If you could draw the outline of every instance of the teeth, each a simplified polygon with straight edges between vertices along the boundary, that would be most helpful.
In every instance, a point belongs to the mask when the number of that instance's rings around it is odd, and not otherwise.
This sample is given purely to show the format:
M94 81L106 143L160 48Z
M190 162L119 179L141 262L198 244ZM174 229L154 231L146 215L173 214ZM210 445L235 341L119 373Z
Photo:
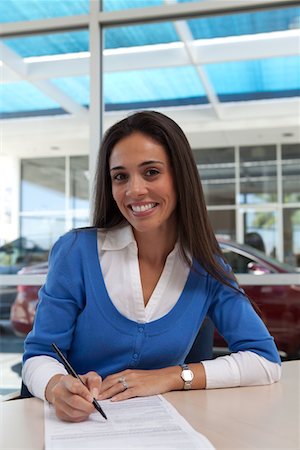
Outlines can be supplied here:
M132 205L131 207L134 212L143 212L148 210L154 207L155 207L156 203L150 203L146 205L137 206L139 205L134 205L134 206Z

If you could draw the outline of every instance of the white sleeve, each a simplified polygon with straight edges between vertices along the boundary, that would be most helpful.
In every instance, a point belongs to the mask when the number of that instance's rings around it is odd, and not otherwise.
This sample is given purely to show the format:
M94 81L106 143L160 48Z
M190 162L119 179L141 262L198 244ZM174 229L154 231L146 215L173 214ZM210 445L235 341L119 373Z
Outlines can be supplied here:
M57 361L56 359L49 356L42 356L30 357L25 363L22 369L22 378L25 384L32 395L41 399L45 401L45 390L48 383L53 376L59 374L67 374L67 372L62 364Z
M267 385L278 381L281 376L281 367L279 364L272 362L261 356L251 351L240 351L240 352L225 356L219 357L213 360L202 361L205 370L206 378L206 389L220 388L224 388L240 386Z

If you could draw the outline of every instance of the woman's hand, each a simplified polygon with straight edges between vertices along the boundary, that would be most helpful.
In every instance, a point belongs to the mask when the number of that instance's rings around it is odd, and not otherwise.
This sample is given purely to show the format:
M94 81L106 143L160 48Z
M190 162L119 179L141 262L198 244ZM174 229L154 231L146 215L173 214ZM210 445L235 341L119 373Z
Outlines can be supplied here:
M97 399L101 400L111 398L112 401L116 401L128 399L134 397L155 395L156 394L161 394L173 390L179 390L183 388L183 382L180 375L182 370L180 366L175 366L162 369L152 370L132 370L128 369L124 371L106 377L102 382L100 395Z
M46 388L45 395L46 399L54 406L57 417L64 421L75 422L80 422L86 420L91 413L95 412L95 408L93 404L93 398L97 398L101 390L102 378L95 372L88 372L88 373L80 376L85 385L84 385L77 379L69 375L56 375L51 378Z

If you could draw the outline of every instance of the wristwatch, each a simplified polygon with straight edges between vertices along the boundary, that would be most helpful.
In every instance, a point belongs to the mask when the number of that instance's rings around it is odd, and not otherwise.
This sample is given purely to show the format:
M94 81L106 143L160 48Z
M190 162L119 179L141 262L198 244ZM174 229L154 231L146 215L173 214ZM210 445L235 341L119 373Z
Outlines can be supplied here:
M190 390L192 386L192 381L194 377L194 373L190 370L188 365L187 364L184 364L180 365L182 369L181 376L184 382L184 386L183 389L186 390Z

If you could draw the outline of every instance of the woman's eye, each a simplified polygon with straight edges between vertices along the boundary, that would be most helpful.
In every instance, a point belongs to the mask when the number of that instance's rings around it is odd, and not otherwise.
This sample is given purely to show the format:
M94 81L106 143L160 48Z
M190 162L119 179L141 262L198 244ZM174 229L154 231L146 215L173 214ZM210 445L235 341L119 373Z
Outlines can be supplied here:
M158 174L159 174L159 170L152 168L153 169L149 169L146 171L146 175L149 176L154 176Z
M113 177L113 180L120 181L122 181L126 179L126 175L122 173L117 173L119 174L115 174Z

